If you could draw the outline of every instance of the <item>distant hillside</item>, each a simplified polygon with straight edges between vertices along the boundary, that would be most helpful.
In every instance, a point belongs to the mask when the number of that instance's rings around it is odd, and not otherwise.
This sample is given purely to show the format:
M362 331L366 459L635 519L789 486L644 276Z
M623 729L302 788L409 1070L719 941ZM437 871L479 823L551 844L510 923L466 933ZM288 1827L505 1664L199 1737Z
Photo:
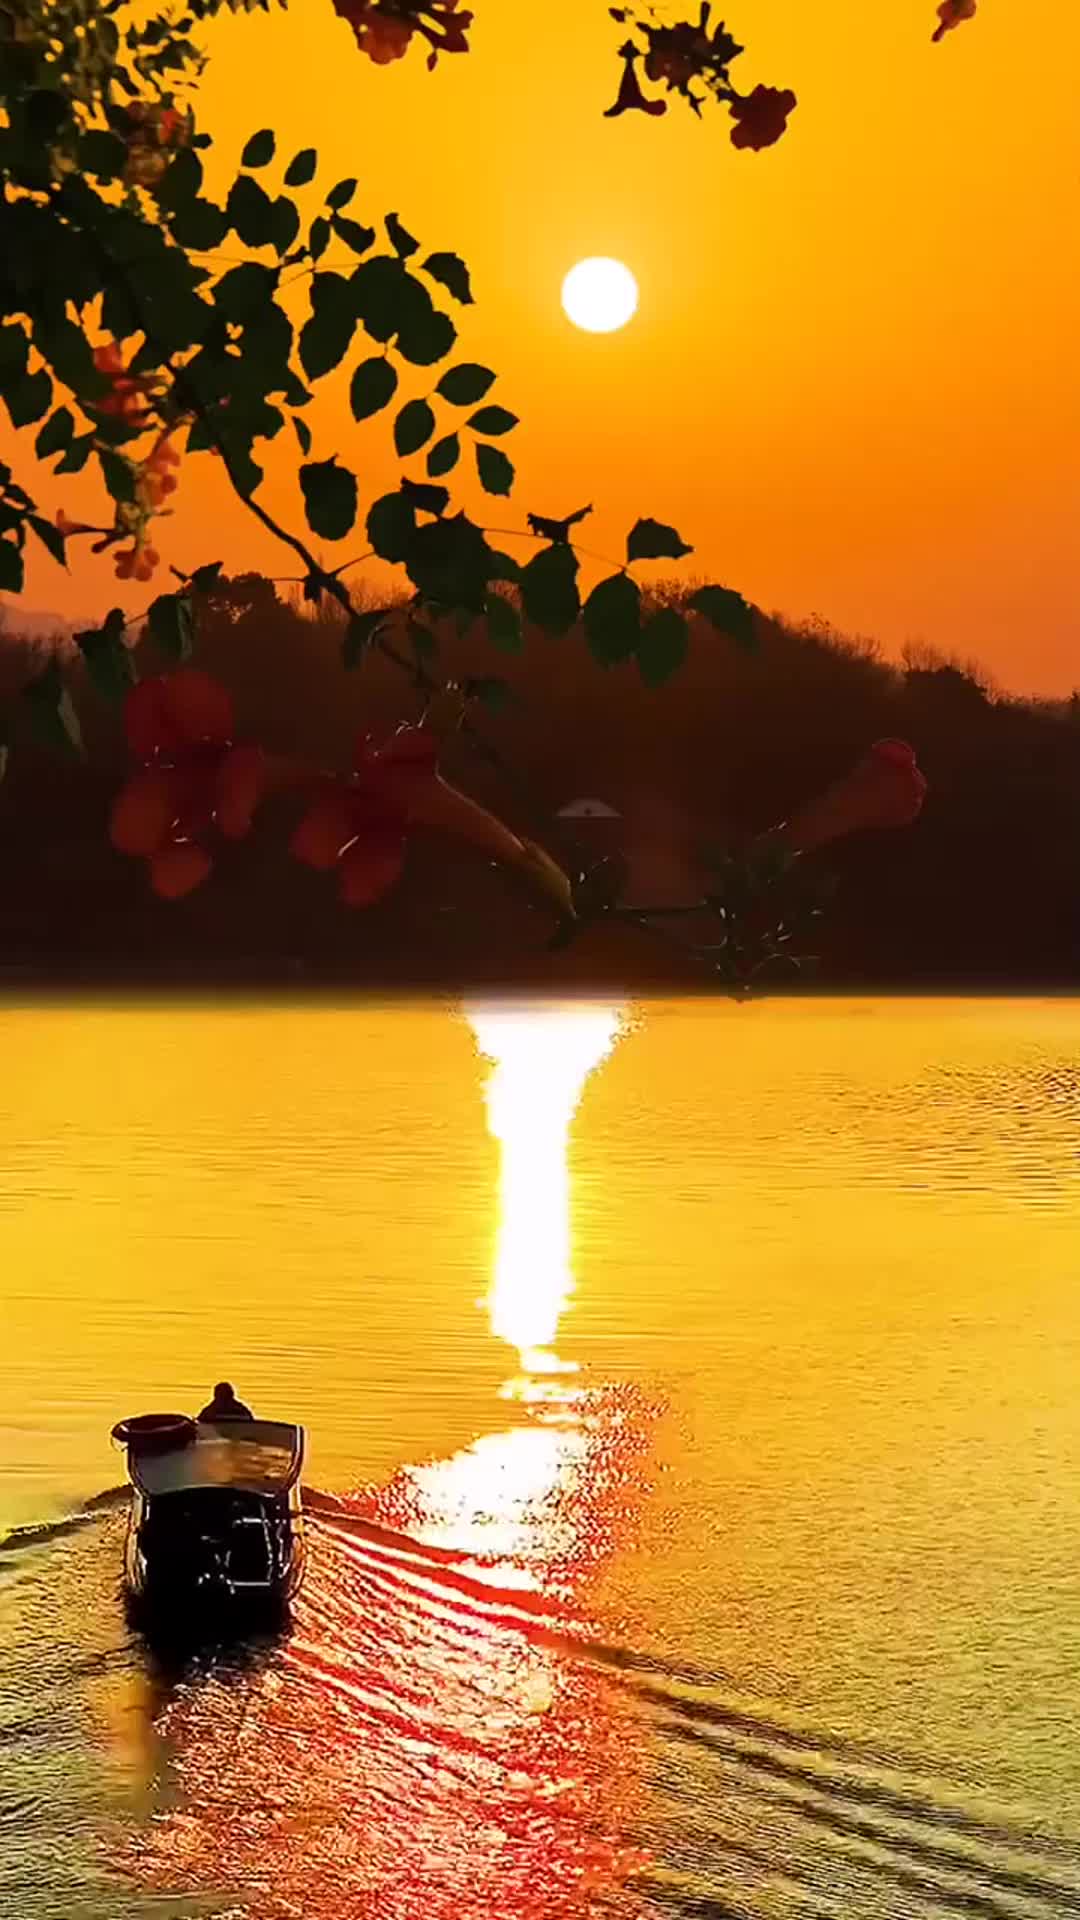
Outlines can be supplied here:
M723 846L775 822L883 734L911 739L931 782L925 814L912 831L854 839L820 858L841 883L820 943L824 983L889 987L1074 985L1080 981L1080 702L1038 703L996 695L969 669L926 655L899 669L817 624L798 629L775 620L763 623L761 651L750 657L696 621L685 671L659 692L643 687L634 668L599 669L578 632L558 641L531 632L521 655L498 656L477 636L443 637L440 667L457 677L497 674L505 683L505 703L481 722L523 778L512 791L457 743L450 752L449 775L565 859L586 861L618 845L628 854L637 898L698 887L703 846ZM124 761L116 715L82 701L91 768L64 767L17 741L0 798L0 963L13 978L151 986L187 982L432 987L588 984L627 992L669 984L708 986L708 979L642 935L600 927L563 955L546 952L549 927L508 880L456 845L417 841L403 888L375 912L351 916L336 905L331 884L289 862L280 843L288 816L224 859L207 887L179 908L152 901L136 864L113 856L104 838L109 800ZM227 584L203 624L195 656L233 688L241 734L347 766L357 731L383 732L420 709L396 672L376 656L343 675L340 624L281 603L269 582L250 577ZM0 644L0 681L18 681L41 641L11 633ZM558 812L580 796L604 801L620 819L561 823Z

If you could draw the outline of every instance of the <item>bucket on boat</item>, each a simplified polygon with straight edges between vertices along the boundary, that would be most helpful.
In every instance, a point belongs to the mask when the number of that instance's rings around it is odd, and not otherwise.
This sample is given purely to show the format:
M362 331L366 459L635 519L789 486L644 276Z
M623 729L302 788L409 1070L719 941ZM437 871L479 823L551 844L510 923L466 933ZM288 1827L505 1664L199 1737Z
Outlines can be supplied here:
M196 1437L196 1422L187 1415L172 1413L136 1415L119 1422L110 1430L114 1440L134 1453L151 1454L172 1452L192 1444Z

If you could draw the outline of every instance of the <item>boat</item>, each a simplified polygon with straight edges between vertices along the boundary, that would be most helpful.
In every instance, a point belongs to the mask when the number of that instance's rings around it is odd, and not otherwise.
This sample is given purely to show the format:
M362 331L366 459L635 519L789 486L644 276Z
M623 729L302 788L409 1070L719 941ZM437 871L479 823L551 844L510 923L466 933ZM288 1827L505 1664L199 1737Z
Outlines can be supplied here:
M300 1482L305 1443L304 1429L294 1424L234 1418L215 1423L182 1415L152 1414L121 1421L112 1436L125 1449L132 1494L124 1562L124 1583L130 1610L135 1617L196 1628L230 1629L284 1616L304 1577L306 1553Z

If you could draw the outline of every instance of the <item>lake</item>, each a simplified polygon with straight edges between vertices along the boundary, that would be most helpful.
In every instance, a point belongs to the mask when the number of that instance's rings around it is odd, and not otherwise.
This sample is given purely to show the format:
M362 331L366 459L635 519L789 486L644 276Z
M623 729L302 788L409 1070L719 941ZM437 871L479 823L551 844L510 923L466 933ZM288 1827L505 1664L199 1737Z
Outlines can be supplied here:
M584 1914L892 1920L940 1915L1033 1920L1080 1911L1080 1002L824 1000L603 1006L4 1007L0 1210L0 1911L22 1920L562 1919ZM285 1637L169 1668L128 1630L119 1597L123 1465L108 1432L123 1414L200 1404L222 1376L264 1415L302 1420L310 1437L305 1482L341 1500L312 1526L310 1575Z

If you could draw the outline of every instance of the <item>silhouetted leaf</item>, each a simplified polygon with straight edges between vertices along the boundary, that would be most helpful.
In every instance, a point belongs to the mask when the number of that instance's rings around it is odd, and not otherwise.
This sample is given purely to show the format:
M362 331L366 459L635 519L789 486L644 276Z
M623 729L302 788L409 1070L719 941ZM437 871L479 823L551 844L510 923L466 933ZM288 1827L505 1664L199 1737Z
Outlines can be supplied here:
M206 563L195 570L191 577L190 585L196 592L210 592L218 585L223 565L222 560L211 563Z
M633 562L640 559L672 558L677 559L691 552L693 548L684 543L676 530L652 519L639 519L629 534L627 544L628 561Z
M496 376L492 370L475 363L463 363L446 371L439 380L436 390L440 396L452 405L461 406L473 405L484 397L494 382Z
M59 475L82 470L86 463L94 446L96 435L91 431L84 435L74 438L70 443L62 460L57 463L54 472Z
M509 653L519 653L525 645L520 616L516 607L503 595L489 591L486 602L486 614L488 634L491 643L500 650Z
M598 584L586 600L583 610L583 622L589 649L595 659L602 665L612 665L629 658L636 650L640 633L640 594L636 583L628 575L619 573Z
M475 448L478 473L483 487L489 494L506 497L511 492L515 476L515 470L510 460L501 450L479 441Z
M349 619L343 643L343 663L346 669L351 670L357 666L362 656L368 649L380 630L392 616L393 609L383 608L361 614L355 614Z
M358 422L367 419L383 409L393 397L398 385L398 375L390 360L376 355L358 365L352 377L350 388L350 402L354 417Z
M480 614L485 608L490 551L482 532L462 512L451 519L440 519L417 529L410 542L406 562L409 577L423 599L433 605Z
M416 529L415 508L399 491L385 495L375 502L368 515L366 527L369 544L379 557L395 563L404 561Z
M22 428L42 419L51 404L53 389L49 374L43 368L8 385L4 395L13 427Z
M489 581L497 581L516 585L520 584L523 570L520 564L509 555L497 549L491 549L489 565Z
M170 227L173 238L181 247L195 251L212 251L220 247L229 230L229 220L224 211L215 204L201 197L194 197L179 204L172 215Z
M45 744L81 755L83 746L80 724L57 661L53 658L41 674L23 688L22 693L35 731Z
M521 571L520 584L526 617L543 631L555 637L562 635L573 626L580 612L580 599L577 581L578 558L568 546L554 545L540 550Z
M65 539L54 522L48 520L41 516L32 513L27 516L28 523L37 538L59 565L66 565L66 556Z
M251 136L243 150L240 163L246 168L260 168L266 166L273 159L275 151L275 136L271 129L264 129Z
M452 470L457 463L460 456L460 442L457 434L451 434L440 439L431 449L427 457L427 471L430 476L436 477Z
M371 337L383 344L389 341L399 329L405 309L408 278L400 263L382 255L362 263L351 276L354 301L359 318Z
M74 426L74 419L69 409L62 406L55 411L39 432L35 441L35 451L37 458L43 459L66 448L72 437Z
M230 189L226 205L226 211L230 225L246 245L257 247L273 243L275 228L275 216L273 203L260 184L249 175L239 174Z
M443 514L449 502L450 495L447 487L414 481L403 475L400 484L401 491L405 497L417 510L439 515Z
M429 439L435 427L435 416L429 404L423 400L413 400L405 405L398 414L394 423L394 442L398 455L404 458L419 450Z
M125 618L121 609L113 609L100 628L78 632L75 637L86 664L91 682L107 700L121 700L136 680L135 662L131 651L124 643Z
M385 226L388 237L399 257L404 260L412 256L418 249L419 243L401 224L396 213L390 213L385 218Z
M312 444L312 436L311 431L306 422L293 412L290 416L295 434L302 451L305 456L310 453Z
M135 474L129 461L108 449L98 448L97 455L106 487L111 497L118 502L132 502L135 497Z
M79 164L83 172L93 175L104 183L108 183L122 176L128 162L128 151L126 143L116 134L98 129L89 129L81 134L78 145Z
M0 590L12 593L20 593L23 587L24 575L24 565L22 553L14 542L6 538L0 538Z
M685 661L688 649L688 628L684 616L674 608L661 608L646 621L636 651L637 662L641 676L647 685L655 687L661 685L675 674Z
M317 151L309 147L298 152L290 163L284 175L284 183L290 187L299 187L307 184L313 179L317 166Z
M326 203L332 210L337 211L346 205L352 199L358 183L355 178L345 178L338 182L326 196Z
M279 256L286 256L299 234L301 222L299 212L295 204L287 195L277 195L272 203L273 223L272 245Z
M428 303L411 300L398 330L397 346L402 355L414 365L425 366L434 364L452 350L457 338L456 330L451 319ZM416 288L418 283L410 282L411 287Z
M322 538L335 541L344 537L354 525L357 511L357 483L354 475L333 460L301 466L299 478L304 497L307 522L310 529Z
M308 247L312 260L317 262L322 256L328 246L331 234L330 224L323 216L318 216L313 221L309 230Z
M422 264L422 269L446 288L460 304L473 304L468 268L458 256L451 252L438 252L430 255Z
M518 423L518 416L498 405L489 405L481 408L468 419L467 426L478 434L497 436L503 435L512 430Z
M374 243L376 236L375 230L341 214L335 214L330 221L334 234L358 256L365 254Z
M691 609L701 614L719 631L731 636L741 648L747 651L756 651L757 641L753 608L737 591L713 585L706 585L695 592L689 602Z
M357 322L354 300L350 282L336 273L326 272L314 276L311 289L313 313L300 332L299 357L308 380L318 379L338 365L350 346Z
M190 658L194 633L194 611L190 592L186 589L181 592L158 596L148 609L148 622L151 635L164 654L172 661L181 662Z
M277 284L277 275L274 269L254 262L249 262L235 266L225 273L213 289L212 297L215 307L226 319L239 323L245 322L273 301Z

